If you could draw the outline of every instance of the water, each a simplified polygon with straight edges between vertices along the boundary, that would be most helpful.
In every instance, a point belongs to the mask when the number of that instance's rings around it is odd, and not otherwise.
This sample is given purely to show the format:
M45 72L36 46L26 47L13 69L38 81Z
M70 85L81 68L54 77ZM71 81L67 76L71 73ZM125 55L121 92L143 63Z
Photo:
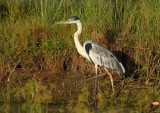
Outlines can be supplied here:
M11 104L1 102L0 105L0 113L62 113L66 111L66 106L68 105L64 104L54 104L56 103L52 104L54 103L48 104L30 104L22 102L14 103L9 103Z

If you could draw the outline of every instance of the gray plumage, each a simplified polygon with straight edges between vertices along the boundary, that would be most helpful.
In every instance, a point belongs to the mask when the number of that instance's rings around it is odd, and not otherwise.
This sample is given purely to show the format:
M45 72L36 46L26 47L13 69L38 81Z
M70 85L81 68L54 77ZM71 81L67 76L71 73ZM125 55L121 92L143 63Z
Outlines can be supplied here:
M100 66L102 66L106 68L111 70L115 70L116 72L120 74L124 74L125 72L125 70L122 64L121 65L121 61L120 63L115 56L115 55L105 48L101 46L97 43L94 41L91 40L84 42L83 46L85 49L89 57L91 62Z

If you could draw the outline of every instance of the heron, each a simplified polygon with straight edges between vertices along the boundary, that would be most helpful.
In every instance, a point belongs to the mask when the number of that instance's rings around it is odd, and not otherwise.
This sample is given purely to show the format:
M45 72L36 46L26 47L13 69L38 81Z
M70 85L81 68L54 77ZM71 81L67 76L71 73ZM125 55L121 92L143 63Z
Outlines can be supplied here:
M72 17L66 20L55 23L58 24L76 24L78 29L74 34L74 42L77 50L79 54L95 65L95 75L96 73L95 80L95 94L94 94L95 96L97 91L98 77L98 71L97 73L98 66L103 67L106 71L110 78L112 90L113 90L113 95L115 91L114 89L114 85L113 80L111 73L107 70L113 70L119 74L123 75L124 73L125 75L125 69L122 64L123 63L119 62L115 55L110 51L104 47L100 45L96 42L92 40L85 41L83 45L83 47L81 44L79 40L79 35L81 34L82 30L82 24L80 20L77 16L72 16Z

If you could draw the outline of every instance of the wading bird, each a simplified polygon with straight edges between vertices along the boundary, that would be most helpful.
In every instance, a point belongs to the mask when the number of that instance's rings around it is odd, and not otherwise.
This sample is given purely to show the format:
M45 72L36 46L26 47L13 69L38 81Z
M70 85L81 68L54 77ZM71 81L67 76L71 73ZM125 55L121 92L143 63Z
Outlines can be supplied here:
M109 76L110 77L113 93L114 95L114 87L112 75L109 73L108 68L109 70L113 70L115 71L119 74L124 74L125 72L125 70L123 66L111 52L94 41L91 40L84 42L83 47L81 44L78 37L81 33L82 29L82 25L80 20L77 16L73 16L67 20L58 22L55 24L73 24L73 23L77 24L78 28L78 29L74 34L74 40L76 48L80 55L81 55L91 62L95 65L95 70L96 74L95 81L95 92L94 96L96 96L97 90L97 86L98 82L97 77L97 70L98 66L104 67L104 68Z

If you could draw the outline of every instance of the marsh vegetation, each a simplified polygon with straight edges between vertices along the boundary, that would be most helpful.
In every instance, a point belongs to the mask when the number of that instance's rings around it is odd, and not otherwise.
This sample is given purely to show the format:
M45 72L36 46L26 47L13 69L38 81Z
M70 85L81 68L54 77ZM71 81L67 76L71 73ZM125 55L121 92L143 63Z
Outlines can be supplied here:
M74 0L4 0L0 0L0 111L6 113L23 113L32 113L77 112L91 113L98 112L120 113L147 112L160 112L160 107L151 105L155 101L160 101L160 17L160 0ZM104 70L99 67L99 75L104 75L100 77L99 92L97 95L97 106L94 108L93 93L94 75L95 77L94 67L91 63L80 57L75 48L73 40L73 34L76 29L76 25L63 25L61 26L53 24L60 20L66 19L74 15L78 16L81 20L83 25L83 29L80 40L83 42L90 39L95 40L102 45L112 51L123 64L126 70L126 75L122 77L111 71L114 79L115 89L115 95L111 95L112 92L109 77L104 74Z

